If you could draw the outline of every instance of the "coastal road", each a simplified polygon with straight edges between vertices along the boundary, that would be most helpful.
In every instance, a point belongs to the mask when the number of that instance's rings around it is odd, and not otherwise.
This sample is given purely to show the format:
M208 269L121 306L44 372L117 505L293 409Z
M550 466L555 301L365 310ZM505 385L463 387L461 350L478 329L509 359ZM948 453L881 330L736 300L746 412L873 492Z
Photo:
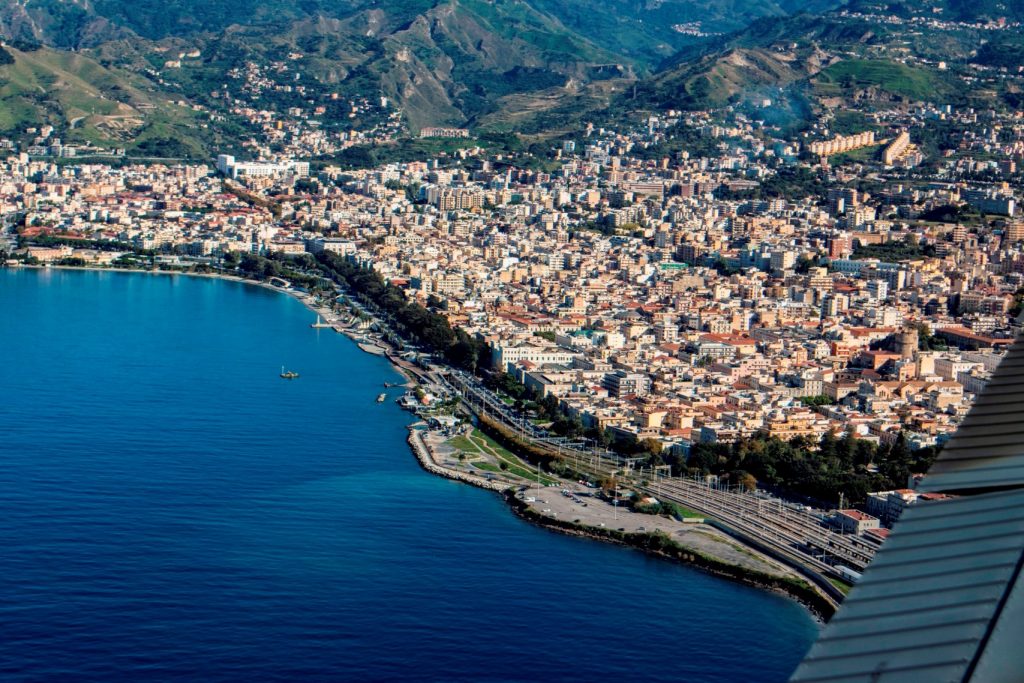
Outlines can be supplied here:
M641 483L645 478L626 468L608 451L585 450L555 442L472 377L457 370L442 376L452 388L460 394L471 409L498 419L526 439L572 459L576 470L601 478L617 474L625 482L656 497L678 503L714 518L752 541L763 544L814 573L814 581L835 600L841 600L842 594L824 578L825 574L836 576L834 565L843 565L861 571L873 558L876 546L856 536L839 534L823 526L821 519L824 511L791 510L781 500L717 488L704 482L679 478L647 477L648 485Z
M611 451L580 448L580 443L553 437L529 421L471 375L460 370L437 366L425 370L397 358L396 354L388 353L390 359L424 382L444 388L460 395L468 408L475 413L488 415L509 427L522 439L572 461L576 470L598 479L613 475L638 490L681 504L718 520L726 531L784 562L817 585L825 598L837 606L843 594L826 578L826 574L837 575L828 560L843 559L848 566L860 570L870 559L868 552L837 543L813 516L792 514L778 502L772 508L771 502L749 495L714 489L701 483L680 479L658 478L653 486L630 468L628 463Z

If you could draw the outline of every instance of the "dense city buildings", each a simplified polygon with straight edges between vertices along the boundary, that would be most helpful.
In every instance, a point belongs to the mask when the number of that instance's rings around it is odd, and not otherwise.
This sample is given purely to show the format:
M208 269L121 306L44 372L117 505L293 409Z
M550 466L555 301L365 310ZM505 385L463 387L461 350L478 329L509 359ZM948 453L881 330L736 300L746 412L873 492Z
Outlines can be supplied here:
M698 443L732 443L759 434L816 441L827 434L848 434L886 446L902 434L912 448L941 445L955 429L1020 327L1017 317L1024 280L1024 224L1014 215L1017 192L1006 184L876 173L912 148L906 127L915 118L892 122L892 141L856 176L821 166L819 157L874 141L874 134L819 142L764 138L746 116L728 110L652 117L636 131L593 130L550 152L553 163L534 171L528 161L471 148L456 155L356 170L311 165L296 157L244 163L225 153L212 165L58 165L20 153L4 161L0 200L21 245L8 258L42 263L133 264L146 252L161 266L216 265L225 254L292 255L330 251L373 270L412 300L442 312L454 326L490 345L493 370L507 373L542 396L552 396L583 429L638 440L651 439L684 456ZM717 141L714 153L690 154L684 149L651 158L648 152L683 127ZM970 206L1000 198L1005 214L943 220L943 207ZM1021 156L1024 125L989 114L1017 136L1002 148L1008 162ZM796 184L790 193L769 196L761 190L783 178L816 178L823 190ZM949 172L970 160L970 150L940 163Z
M519 601L477 599L545 558L537 587L518 583L545 605L563 541L573 575L609 570L578 555L579 537L607 540L793 598L830 624L796 680L831 680L862 667L865 679L966 666L964 677L1019 669L969 654L967 645L1001 644L996 625L1021 562L1024 470L1015 410L1024 308L1024 2L691 0L594 5L584 0L376 2L56 2L12 3L0 16L0 288L10 315L12 455L11 528L15 610L31 621L11 643L14 671L65 670L173 673L196 662L232 679L251 671L413 671L418 678L493 678L494 646L565 655L544 632L479 628L525 610ZM630 614L686 603L688 643L723 642L725 651L653 659L630 645L596 663L583 636L594 631L593 595L556 589L579 660L541 663L540 670L677 681L682 660L692 678L781 680L819 630L801 610L803 633L774 602L762 619L751 594L731 608L725 583L675 579L654 565L622 574L650 593ZM492 543L485 522L497 493L521 519L566 533L524 553L517 533ZM69 630L46 602L48 566L82 569L56 577L96 596ZM236 637L258 608L310 656L290 657ZM400 458L408 444L424 472L490 491L479 511L465 490L453 506L449 486L419 486ZM162 638L139 641L132 633L181 634L198 617L192 662L160 655ZM111 604L128 595L149 609L110 629ZM94 571L95 529L117 529L121 521L102 570ZM151 571L137 571L138 547L168 547ZM167 580L166 568L195 568L196 581ZM475 572L469 582L433 561L439 557ZM758 632L759 646L721 635ZM1018 627L1001 636L1013 656ZM207 589L232 585L225 604ZM226 618L206 629L210 605ZM256 596L233 610L231 596Z

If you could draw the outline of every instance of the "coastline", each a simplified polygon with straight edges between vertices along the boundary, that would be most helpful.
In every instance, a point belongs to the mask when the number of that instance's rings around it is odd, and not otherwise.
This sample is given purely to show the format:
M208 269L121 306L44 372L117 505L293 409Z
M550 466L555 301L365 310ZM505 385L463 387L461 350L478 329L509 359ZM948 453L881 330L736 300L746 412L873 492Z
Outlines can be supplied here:
M51 270L84 271L173 276L181 276L198 278L217 279L254 285L274 291L290 294L296 298L302 300L298 292L277 287L265 282L253 280L239 276L222 273L203 273L153 269L121 268L97 266L75 266L50 264L46 265L30 265L21 264L7 267L14 269L28 269L44 271Z
M820 624L826 622L834 612L831 606L817 594L809 584L798 579L773 576L721 560L717 558L674 543L663 546L653 542L655 535L651 533L624 533L613 530L559 520L539 513L529 505L518 499L509 490L502 494L511 510L517 517L553 532L614 544L640 551L648 555L675 562L694 568L717 577L790 598L805 607Z
M420 422L408 425L407 445L422 469L431 474L500 494L514 515L550 531L629 547L660 558L681 563L722 578L785 596L801 604L819 621L826 621L833 611L811 587L794 578L785 579L760 572L674 544L668 547L654 547L650 540L656 537L654 533L620 533L613 530L558 520L539 513L528 504L514 497L514 484L487 479L441 465L435 459L432 450L422 438ZM256 286L293 297L313 313L323 316L333 313L329 307L317 306L305 292L278 287L265 282L222 273L204 273L81 266L31 265L19 267L41 270L55 269L62 270L175 275L222 280ZM384 350L380 355L362 348L354 332L331 327L334 331L347 337L364 353L385 357L393 368L410 382L419 384L422 380L418 374L392 355L393 349L384 341L376 342Z
M825 622L835 611L808 583L794 576L773 575L733 563L675 542L663 544L654 541L658 537L652 532L631 533L558 519L538 512L533 506L517 497L514 485L489 480L437 464L430 447L422 440L418 423L409 426L408 443L421 467L431 474L500 494L513 514L525 521L552 532L628 547L658 558L683 564L720 578L781 595L794 600L806 608L818 622Z

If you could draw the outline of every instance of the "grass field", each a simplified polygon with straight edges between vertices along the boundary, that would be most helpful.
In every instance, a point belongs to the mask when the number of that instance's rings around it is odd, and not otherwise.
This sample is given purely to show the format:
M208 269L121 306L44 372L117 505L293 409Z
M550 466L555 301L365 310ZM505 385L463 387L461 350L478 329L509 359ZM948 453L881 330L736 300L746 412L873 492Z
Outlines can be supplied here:
M829 581L846 596L852 588L852 586L844 581L836 578L829 577Z
M461 451L468 453L479 453L479 450L466 436L460 435L446 441L449 445Z
M865 163L871 161L879 156L881 145L874 145L834 155L830 159L831 165L839 165L847 163Z
M879 125L875 124L873 120L862 112L849 110L842 110L835 112L833 120L829 126L833 134L838 135L849 135L871 130L878 131L882 129Z
M484 454L481 449L474 444L470 439L462 435L460 435L448 440L446 443L457 450L459 456L463 456L466 461L478 466L485 464L475 462L484 458Z
M681 518L702 519L706 518L708 516L677 504L674 504L674 508L675 514Z
M938 78L928 71L895 62L880 60L851 59L838 62L820 72L815 79L819 89L827 92L832 90L841 91L851 87L860 88L873 86L885 91L917 100L931 100L948 89Z
M446 443L460 452L466 455L467 459L478 469L490 472L504 472L531 481L538 481L538 472L477 428L469 436L461 435L449 439ZM557 483L557 480L541 473L540 482L545 485ZM495 462L477 461L483 458L489 458ZM506 469L500 468L503 463Z

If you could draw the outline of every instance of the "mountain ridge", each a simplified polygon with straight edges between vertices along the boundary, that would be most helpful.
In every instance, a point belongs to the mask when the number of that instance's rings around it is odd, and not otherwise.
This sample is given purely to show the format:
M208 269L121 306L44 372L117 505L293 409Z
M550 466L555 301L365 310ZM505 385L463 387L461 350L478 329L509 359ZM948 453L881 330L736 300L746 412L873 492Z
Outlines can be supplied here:
M202 5L191 0L139 0L130 7L124 0L37 0L24 4L0 2L0 37L15 44L81 54L127 82L141 83L159 99L208 110L219 128L227 126L237 108L301 109L340 98L387 99L400 109L411 132L430 125L466 126L500 133L561 131L587 120L604 120L632 110L689 109L782 102L803 116L848 102L852 96L910 99L951 92L950 77L927 65L901 65L897 48L928 56L947 53L961 59L1013 66L1017 34L1000 36L999 48L985 48L982 33L968 26L958 33L940 34L923 29L910 31L888 20L892 11L927 18L967 13L980 17L1004 5L984 0L972 9L958 0L924 0L924 9L871 0L855 0L837 12L837 0L608 0L597 13L583 0L362 0L286 2L282 0L232 0ZM227 82L225 74L262 68L265 84L251 92ZM67 97L41 103L50 119L69 121Z

